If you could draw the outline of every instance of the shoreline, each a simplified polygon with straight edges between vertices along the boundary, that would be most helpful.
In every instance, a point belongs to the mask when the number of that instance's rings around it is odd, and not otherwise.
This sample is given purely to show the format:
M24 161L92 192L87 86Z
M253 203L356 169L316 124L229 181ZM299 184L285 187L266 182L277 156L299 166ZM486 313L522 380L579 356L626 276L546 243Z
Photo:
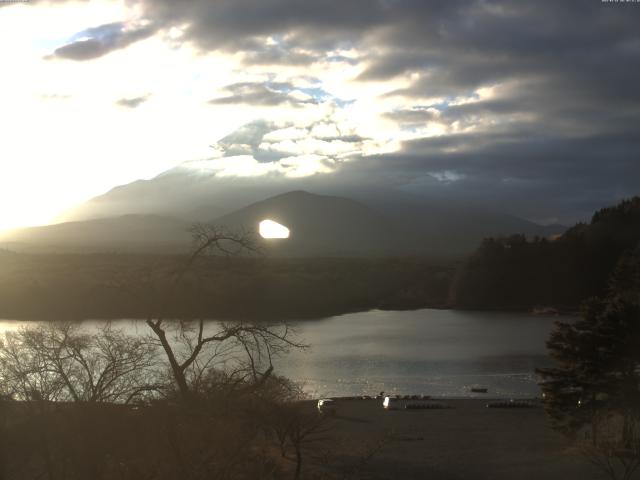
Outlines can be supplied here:
M578 316L580 311L566 309L551 313L536 312L527 308L503 308L499 307L493 308L447 306L440 304L406 308L399 307L389 308L382 308L378 307L361 309L349 309L315 315L285 315L271 314L262 316L230 315L221 315L217 317L207 317L203 319L208 322L215 321L252 321L258 323L265 323L277 321L286 322L311 322L333 317L338 317L351 314L365 313L377 311L388 312L404 312L424 310L436 310L470 312L493 312L503 314L510 314L529 315L542 318L560 318ZM98 315L87 317L63 317L58 315L42 317L23 317L19 315L0 315L0 322L63 322L67 321L76 323L96 321L107 322L130 321L145 321L147 317L143 316L102 316ZM183 318L166 318L167 321L195 321L199 320L188 315ZM2 318L11 316L13 318Z
M550 427L549 421L541 404L533 408L486 408L487 399L446 399L451 408L406 410L386 410L374 400L350 400L343 398L337 401L336 414L331 419L333 431L324 442L327 447L339 443L343 452L348 452L352 460L370 450L380 448L362 468L363 477L377 480L403 478L401 479L460 480L469 478L499 480L527 479L564 480L568 479L595 480L602 478L602 474L577 452L568 440ZM305 405L309 412L317 409L314 400Z
M541 405L542 397L522 396L523 397L513 396L495 396L492 394L486 394L489 395L485 397L475 396L441 396L443 397L432 395L427 398L407 398L403 395L399 398L394 395L387 395L390 397L407 402L415 401L434 402L450 401L454 402L463 401L506 401L510 400L519 401L525 401ZM315 401L321 399L330 399L339 402L372 402L377 401L381 403L384 398L379 398L375 396L368 396L329 396L323 397L319 396L312 399L302 400L305 401Z

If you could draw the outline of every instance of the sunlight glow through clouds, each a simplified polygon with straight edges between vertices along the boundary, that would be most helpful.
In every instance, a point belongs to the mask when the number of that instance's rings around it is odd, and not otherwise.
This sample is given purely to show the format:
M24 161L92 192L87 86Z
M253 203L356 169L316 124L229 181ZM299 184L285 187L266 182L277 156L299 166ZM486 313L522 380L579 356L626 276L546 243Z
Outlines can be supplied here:
M219 176L245 176L275 174L294 177L333 172L337 161L348 161L351 157L396 151L403 140L444 133L442 124L425 125L420 131L407 131L384 117L384 112L401 107L406 100L386 94L408 86L411 79L398 78L383 82L361 82L356 79L366 66L358 63L361 54L355 49L328 52L326 59L305 66L250 64L243 63L243 54L204 53L185 43L179 43L184 28L176 26L103 56L85 61L46 58L57 48L67 44L76 34L108 23L141 21L141 12L131 8L127 2L98 1L3 7L0 19L0 42L11 47L0 50L3 67L3 87L0 91L2 141L0 147L0 229L51 222L61 211L121 184L151 178L188 160L204 160L187 164L201 173L211 172ZM245 154L221 158L209 146L243 125L262 118L285 126L266 135L262 147L280 159L265 163ZM287 93L292 102L274 105L211 104L210 100L228 95L228 85L247 83L278 82L293 86ZM341 141L344 135L362 139L358 141ZM126 99L142 99L136 104L127 104ZM265 43L276 41L265 37Z
M3 140L0 144L0 229L48 222L63 209L108 190L116 185L154 176L185 159L208 156L210 140L224 135L252 118L223 107L225 124L216 121L217 116L206 103L211 88L224 83L215 72L231 68L224 58L196 57L187 50L171 50L158 39L151 39L91 62L45 61L41 47L31 49L32 39L59 37L64 30L69 35L90 26L121 19L124 10L111 4L92 3L91 6L70 4L63 7L4 7L0 19L0 42L13 47L0 50L0 62L13 68L4 69L0 101L3 107L0 118ZM150 94L149 103L133 111L124 111L114 104L119 98Z
M297 183L330 190L351 183L392 188L469 199L500 210L505 205L531 219L556 217L554 202L565 197L573 212L565 218L575 220L610 198L638 193L631 170L638 146L634 127L638 113L634 64L638 66L637 29L626 9L607 8L606 15L596 3L576 13L549 1L532 10L522 2L475 2L461 7L455 2L357 2L309 1L31 0L27 2L4 2L0 10L0 136L0 228L55 221L65 209L110 212L118 210L83 208L77 204L124 184L174 171L194 185L213 184L229 187L244 182L265 190ZM499 178L529 178L530 170L519 167L526 162L536 172L527 192L505 187ZM578 164L588 188L565 189ZM261 175L260 182L200 178L196 176L223 177ZM163 213L161 194L153 211ZM289 177L314 177L298 181L285 181ZM540 199L532 208L533 189ZM616 189L602 184L616 181Z

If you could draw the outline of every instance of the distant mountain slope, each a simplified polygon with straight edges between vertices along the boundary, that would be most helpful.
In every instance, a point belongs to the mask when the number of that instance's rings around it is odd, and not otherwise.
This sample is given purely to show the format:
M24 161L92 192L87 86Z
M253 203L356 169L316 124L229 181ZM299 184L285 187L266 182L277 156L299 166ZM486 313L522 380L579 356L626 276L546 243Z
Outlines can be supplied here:
M257 231L259 222L268 218L287 226L291 231L291 238L284 240L262 240L261 245L268 254L279 256L332 256L403 255L406 251L406 235L399 234L393 222L360 203L345 198L317 195L300 191L296 191L275 196L248 206L216 219L212 223L225 226L232 230L245 229ZM187 231L192 221L154 215L127 215L116 217L64 223L48 226L16 230L0 236L0 242L23 245L23 250L41 249L58 251L83 250L154 251L183 251L189 247L190 235Z
M219 177L206 169L198 170L187 163L174 168L150 180L142 180L118 187L67 212L61 217L60 221L74 221L121 216L127 214L173 216L187 222L199 221L208 222L234 214L239 209L291 190L311 192L354 200L384 218L372 223L391 222L389 228L401 233L402 243L395 237L392 241L386 233L376 233L380 238L377 245L366 251L384 252L391 250L398 254L463 255L471 252L484 237L522 232L529 236L545 236L561 234L565 229L562 225L548 228L514 216L484 210L475 206L432 197L410 194L395 189L365 184L358 186L343 182L339 175L331 177L331 182L322 176L298 178L269 178L267 182L261 177ZM344 252L354 251L355 240L339 248L334 240L323 237L329 242L323 251ZM312 251L310 247L293 246L289 252ZM364 227L368 221L363 220L364 237L374 232Z
M382 255L403 256L407 255L458 256L471 252L484 237L520 233L530 236L545 236L562 233L563 227L550 229L513 216L486 211L467 205L451 203L390 190L385 191L366 189L352 192L358 201L342 195L317 195L300 190L245 202L263 191L256 180L238 180L238 187L222 198L221 192L209 188L215 180L190 178L174 172L150 181L140 182L118 188L85 204L80 218L128 209L135 212L165 208L179 216L134 213L13 231L0 236L0 241L27 245L59 249L97 249L139 251L159 250L184 251L190 238L186 230L196 220L257 230L259 221L269 218L283 224L292 230L291 238L285 241L264 242L265 251L275 256L353 256ZM179 180L170 190L166 181L176 174ZM211 203L197 204L207 198ZM167 192L162 203L161 191ZM134 201L139 194L141 201Z
M116 250L121 251L154 252L184 250L189 247L190 235L188 231L189 223L175 218L152 215L124 215L124 216L76 222L68 222L54 225L13 230L0 235L0 242L7 244L20 245L22 250L85 251Z
M288 239L262 241L264 247L270 254L290 256L355 256L378 255L401 255L407 251L405 237L394 222L364 205L346 198L311 194L303 191L295 191L273 197L253 204L217 219L213 223L236 229L241 227L257 229L259 222L265 219L271 219L289 228L291 233Z
M407 247L412 251L422 251L426 250L451 255L462 255L473 251L484 238L517 233L532 237L537 236L546 237L563 233L567 228L560 225L542 226L530 221L511 215L490 211L468 204L405 194L388 194L383 197L371 198L363 201L405 227L410 233L407 238Z
M140 180L115 187L103 195L98 196L63 213L57 220L61 222L78 221L101 218L114 217L131 214L169 216L190 220L209 221L249 204L298 187L295 181L268 182L268 187L260 177L219 178L212 174L204 174L184 166L178 166L148 180Z

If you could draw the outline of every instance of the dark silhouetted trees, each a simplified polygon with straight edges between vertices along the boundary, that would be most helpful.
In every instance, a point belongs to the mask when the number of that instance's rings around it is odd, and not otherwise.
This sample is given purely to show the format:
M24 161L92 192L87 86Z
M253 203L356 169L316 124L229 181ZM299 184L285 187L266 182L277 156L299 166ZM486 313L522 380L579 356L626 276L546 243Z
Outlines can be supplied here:
M536 238L529 240L522 235L486 239L477 250L459 269L452 283L450 294L450 303L455 306L469 308L501 308L530 309L536 306L553 306L574 311L583 300L604 294L609 276L621 255L626 251L635 247L640 241L640 197L635 197L614 207L602 209L594 214L590 224L578 224L556 239Z
M0 256L0 318L66 321L80 319L146 318L150 311L165 318L212 318L270 320L320 318L350 312L374 309L407 309L445 306L451 279L455 271L455 263L424 258L287 258L206 256L199 259L197 268L217 273L202 278L198 295L193 287L194 277L188 275L170 304L159 303L157 295L147 298L138 291L139 299L116 286L123 283L128 285L149 282L149 290L166 288L156 276L163 271L165 281L183 267L185 259L176 255L168 256L117 254L84 255L76 254L52 255L17 254L9 256ZM158 284L153 284L148 276L153 273Z
M155 348L143 338L129 336L108 324L97 331L83 331L79 325L64 323L53 323L21 328L14 332L7 332L0 341L0 385L3 396L20 400L35 400L42 401L131 403L141 401L157 393L164 385L158 373L158 359Z
M621 258L611 277L606 296L592 299L584 303L581 318L572 322L558 322L547 344L551 354L558 366L539 370L546 409L551 418L554 428L574 437L581 432L588 433L590 440L582 447L588 458L613 478L629 478L640 465L640 245L633 251L626 252Z

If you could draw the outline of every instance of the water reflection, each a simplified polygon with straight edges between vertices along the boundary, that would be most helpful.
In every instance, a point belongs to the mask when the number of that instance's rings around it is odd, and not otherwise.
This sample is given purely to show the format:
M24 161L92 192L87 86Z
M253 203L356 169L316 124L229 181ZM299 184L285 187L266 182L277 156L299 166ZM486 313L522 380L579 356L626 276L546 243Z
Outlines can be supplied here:
M545 344L554 319L523 314L484 312L468 312L426 309L416 311L394 312L375 311L334 317L315 323L301 323L297 325L300 333L313 348L305 354L295 353L279 366L282 372L290 377L304 380L308 391L322 395L351 395L372 394L383 390L391 393L412 394L429 394L435 396L479 396L468 391L473 384L487 386L489 395L523 397L539 395L534 372L535 367L548 365Z
M487 387L491 396L529 397L539 394L534 373L536 367L549 365L545 343L555 318L522 314L425 309L414 311L374 311L351 314L313 321L293 322L299 337L312 346L307 352L296 352L276 362L276 371L303 383L308 392L315 395L370 395L382 391L405 394L429 394L435 396L483 396L468 391L473 384ZM112 324L134 335L146 335L148 331L144 321L120 320ZM0 332L18 328L26 322L0 321ZM82 325L89 330L100 328L104 321L85 321ZM210 328L215 328L216 322L211 321Z

